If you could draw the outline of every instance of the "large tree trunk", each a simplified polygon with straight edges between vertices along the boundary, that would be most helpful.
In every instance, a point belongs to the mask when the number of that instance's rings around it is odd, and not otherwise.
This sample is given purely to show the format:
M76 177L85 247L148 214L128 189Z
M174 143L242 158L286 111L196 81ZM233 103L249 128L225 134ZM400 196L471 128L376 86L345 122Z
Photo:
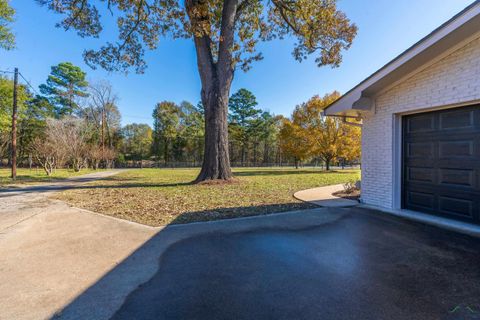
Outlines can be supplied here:
M204 159L201 171L196 180L198 182L209 180L227 180L232 178L232 174L230 166L228 147L228 124L227 120L228 108L228 94L218 94L216 89L202 97L202 102L205 108L205 148ZM226 99L221 97L226 97Z
M228 148L228 125L227 121L228 107L228 101L235 68L232 50L234 42L235 22L238 4L238 0L224 0L220 31L221 40L218 46L217 59L212 51L212 40L209 33L204 30L204 25L209 25L210 21L208 14L208 2L204 0L186 0L185 3L190 20L195 32L194 40L197 57L197 64L202 85L201 97L205 112L205 152L201 171L195 182L200 182L210 180L228 180L232 178Z

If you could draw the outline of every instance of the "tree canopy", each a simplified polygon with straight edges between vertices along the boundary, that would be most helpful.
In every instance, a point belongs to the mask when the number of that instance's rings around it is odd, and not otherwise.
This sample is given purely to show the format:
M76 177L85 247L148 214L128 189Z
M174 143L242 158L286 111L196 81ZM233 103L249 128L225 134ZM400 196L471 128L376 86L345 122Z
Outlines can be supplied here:
M9 5L8 0L0 0L0 49L10 50L15 47L15 37L11 30L10 25L14 20L15 10Z
M359 127L351 124L347 124L341 118L325 116L323 112L327 106L339 98L340 94L336 91L323 97L315 96L308 101L296 107L292 115L292 119L285 122L281 132L284 139L283 146L284 151L300 160L302 160L307 157L320 159L325 163L328 170L332 162L340 160L353 161L358 161L360 157L360 136L361 132Z
M40 85L40 89L41 93L47 96L49 100L55 107L57 116L60 117L73 114L80 111L78 98L84 98L88 96L88 83L86 80L86 74L80 67L76 66L69 62L63 62L51 67L51 74L49 75L45 84Z
M199 45L209 51L210 63L225 63L227 56L232 56L234 65L248 71L253 61L262 59L262 54L256 49L258 42L292 36L297 39L292 52L295 59L302 61L309 55L317 52L316 61L318 65L331 65L338 66L341 61L341 51L350 47L357 30L356 26L349 21L345 14L337 9L335 0L312 1L308 0L194 0L179 1L175 0L104 0L100 1L76 0L36 0L42 5L66 16L56 25L65 29L75 29L81 37L100 37L105 22L101 17L110 16L117 21L119 41L110 41L98 49L91 49L84 52L85 59L92 66L99 65L108 70L123 70L132 67L138 72L143 72L146 66L144 58L145 49L156 49L161 37L169 36L175 38L195 38Z

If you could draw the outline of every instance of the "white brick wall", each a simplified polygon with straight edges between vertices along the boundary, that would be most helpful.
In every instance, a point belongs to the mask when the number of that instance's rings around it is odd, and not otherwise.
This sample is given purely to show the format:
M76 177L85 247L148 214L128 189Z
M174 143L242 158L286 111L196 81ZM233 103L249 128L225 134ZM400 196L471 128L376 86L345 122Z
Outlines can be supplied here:
M365 203L388 208L393 208L393 191L394 187L393 174L393 133L394 114L461 103L480 99L480 39L476 39L465 46L399 84L376 98L376 107L374 111L369 112L364 116L362 138L362 199Z

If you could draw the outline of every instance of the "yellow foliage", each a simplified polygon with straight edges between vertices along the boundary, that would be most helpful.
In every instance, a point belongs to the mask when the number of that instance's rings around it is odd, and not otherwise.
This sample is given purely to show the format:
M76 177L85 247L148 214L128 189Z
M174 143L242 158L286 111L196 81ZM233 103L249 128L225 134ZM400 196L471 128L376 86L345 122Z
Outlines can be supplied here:
M282 149L286 154L300 159L313 158L317 157L323 160L326 164L328 168L332 161L336 161L342 158L348 161L354 161L360 158L360 146L361 128L347 124L340 118L336 117L325 116L323 112L327 106L340 97L339 92L334 92L323 97L315 96L307 102L296 107L292 115L292 119L285 122L281 132L281 141Z

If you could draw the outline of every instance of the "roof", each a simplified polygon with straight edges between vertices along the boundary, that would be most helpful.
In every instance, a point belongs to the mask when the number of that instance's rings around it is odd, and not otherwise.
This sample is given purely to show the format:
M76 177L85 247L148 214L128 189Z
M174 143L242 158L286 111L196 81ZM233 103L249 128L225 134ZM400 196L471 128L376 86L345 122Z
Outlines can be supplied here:
M329 105L325 110L325 114L330 115L340 115L357 116L366 110L370 110L373 106L373 98L379 93L393 85L402 79L416 72L429 63L456 47L478 35L480 31L480 0L476 1L412 46L346 93L336 101Z

